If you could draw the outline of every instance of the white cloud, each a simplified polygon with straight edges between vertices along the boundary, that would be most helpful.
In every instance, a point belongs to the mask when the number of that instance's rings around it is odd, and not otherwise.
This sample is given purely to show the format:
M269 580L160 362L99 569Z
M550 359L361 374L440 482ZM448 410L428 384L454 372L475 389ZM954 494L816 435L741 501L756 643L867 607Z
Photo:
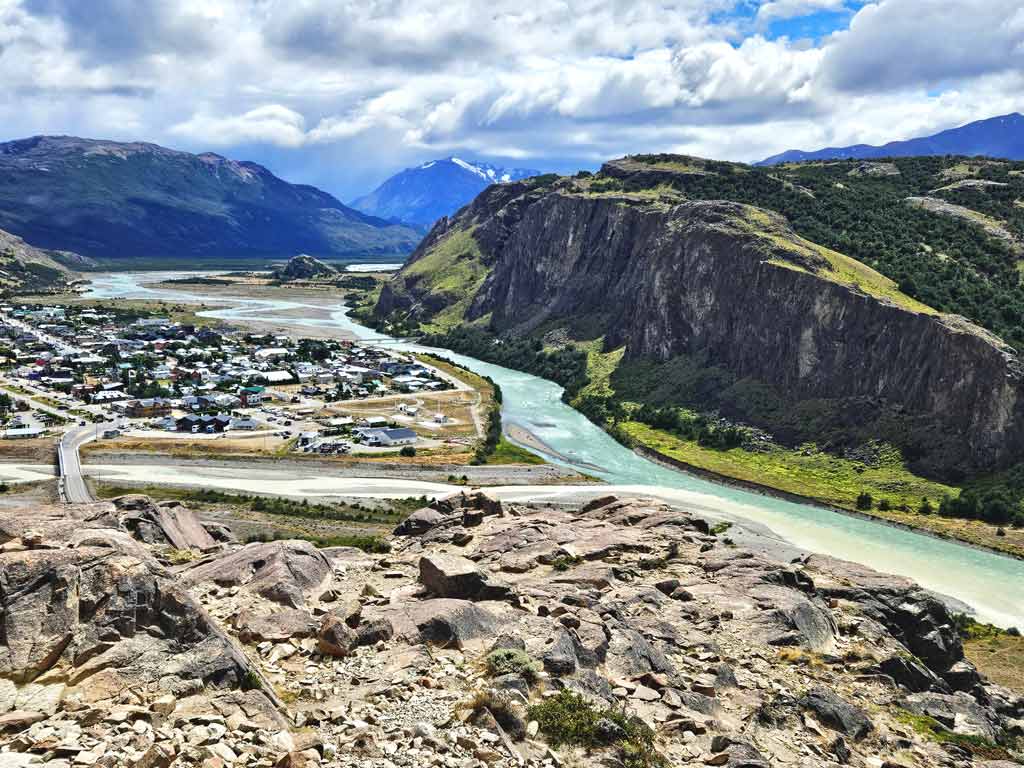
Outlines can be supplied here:
M770 22L844 7L842 0L773 0L760 4L754 17L728 13L749 0L569 0L530 4L513 0L107 0L0 0L0 121L6 139L43 132L154 140L197 151L209 148L266 163L286 177L317 183L346 196L365 189L387 172L449 151L514 158L520 163L564 169L627 152L670 150L752 161L784 149L901 138L1024 107L1024 13L1017 0L880 0L854 13L848 27L813 43L766 37Z
M846 0L773 0L764 3L758 8L756 19L760 22L768 22L802 17L820 11L839 11L845 8Z
M229 146L243 143L264 142L286 147L298 147L306 143L305 118L301 114L283 105L273 104L252 109L238 116L216 116L201 112L169 129L172 134L206 142L214 146Z

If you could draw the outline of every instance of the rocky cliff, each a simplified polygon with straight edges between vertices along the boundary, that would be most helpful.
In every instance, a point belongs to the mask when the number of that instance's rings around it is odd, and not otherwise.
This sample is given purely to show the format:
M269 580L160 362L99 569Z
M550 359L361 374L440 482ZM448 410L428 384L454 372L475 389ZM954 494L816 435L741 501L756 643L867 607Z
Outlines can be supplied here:
M1014 463L1024 452L1024 411L1021 362L1016 352L993 335L957 316L943 315L901 293L895 283L857 261L798 237L779 214L735 202L689 200L671 185L707 171L674 163L649 164L625 160L607 164L598 178L563 179L548 185L516 184L490 188L454 218L441 220L382 294L377 314L393 318L411 317L431 328L472 322L500 335L544 334L558 328L574 339L602 339L606 351L625 347L625 358L666 362L684 356L741 380L765 386L788 403L827 401L835 411L854 411L869 435L887 438L909 449L921 467L940 474L986 471ZM757 412L742 414L757 423Z
M0 766L71 766L312 768L427 766L627 766L631 768L726 766L730 768L880 766L1009 767L1024 727L1024 699L985 680L967 660L946 605L908 581L815 555L788 564L739 548L697 516L650 500L604 497L582 507L505 505L479 494L461 494L414 512L389 538L391 553L371 555L349 548L316 549L301 540L238 545L219 528L205 529L186 508L133 496L94 505L0 511Z

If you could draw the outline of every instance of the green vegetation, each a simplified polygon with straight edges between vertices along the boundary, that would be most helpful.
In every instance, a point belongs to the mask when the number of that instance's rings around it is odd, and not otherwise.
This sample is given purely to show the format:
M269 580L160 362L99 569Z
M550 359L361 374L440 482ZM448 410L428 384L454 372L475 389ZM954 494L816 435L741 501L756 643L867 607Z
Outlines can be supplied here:
M473 235L474 228L452 231L434 245L426 255L406 266L401 273L403 279L425 288L445 304L445 308L433 316L425 330L445 331L461 323L472 299L481 286L489 271L485 264L478 244Z
M509 648L507 649L497 649L491 652L486 656L484 662L488 673L492 678L508 674L518 674L531 685L536 683L541 668L539 664L531 658L524 650Z
M714 173L680 175L671 184L689 199L726 199L783 213L799 236L820 248L843 255L844 263L832 265L840 275L854 269L854 280L871 294L875 292L856 277L866 266L892 281L901 293L937 310L962 314L1018 346L1024 341L1024 293L1012 247L972 222L906 205L905 198L932 194L1002 223L1018 240L1024 236L1024 209L1014 203L1024 196L1024 162L977 162L955 157L893 158L898 175L850 175L861 164L856 161L798 164L772 168L755 168L718 163ZM949 171L1007 184L1008 186L938 190L945 182Z
M261 532L248 537L246 543L259 542L266 542L284 539L302 539L308 541L318 548L343 547L349 547L356 548L368 553L385 554L391 551L391 546L386 540L378 536L354 534L342 534L327 536L320 536L303 532L287 531L289 532L277 533Z
M556 695L529 709L529 717L538 722L541 731L553 746L569 745L590 748L614 747L618 749L624 768L653 768L667 765L666 761L655 751L654 732L641 720L614 709L598 709L578 694L563 689Z
M543 458L511 442L502 435L493 450L487 457L485 463L491 465L523 464L530 465L538 465L547 463Z
M723 449L702 446L696 440L682 438L639 422L623 422L617 426L631 439L677 461L727 477L773 488L804 497L818 499L830 505L851 510L859 509L858 498L865 492L874 497L886 497L894 508L903 511L917 509L923 496L937 499L954 491L951 487L915 476L906 467L898 451L888 446L877 446L872 464L838 457L822 451L813 444L806 444L794 450L773 446L755 451L739 448Z
M949 730L935 719L924 715L917 715L905 710L900 710L896 716L897 721L911 728L920 735L942 744L952 744L965 750L974 757L985 760L1010 760L1012 757L1006 749L981 737L962 735Z
M423 497L391 500L380 508L368 507L361 504L331 503L312 503L288 498L229 493L208 489L193 489L164 486L125 486L97 482L95 490L96 498L107 499L134 494L145 494L156 500L173 500L203 504L222 504L238 506L249 511L314 520L324 520L356 523L393 525L398 523L414 510L426 505L427 499Z

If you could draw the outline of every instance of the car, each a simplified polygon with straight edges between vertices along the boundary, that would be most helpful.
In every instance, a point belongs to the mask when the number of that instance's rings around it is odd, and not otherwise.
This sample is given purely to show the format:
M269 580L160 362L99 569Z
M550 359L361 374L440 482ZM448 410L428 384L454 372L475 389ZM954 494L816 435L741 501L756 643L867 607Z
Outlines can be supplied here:
M86 426L87 422L84 420L80 420L79 422L79 426Z

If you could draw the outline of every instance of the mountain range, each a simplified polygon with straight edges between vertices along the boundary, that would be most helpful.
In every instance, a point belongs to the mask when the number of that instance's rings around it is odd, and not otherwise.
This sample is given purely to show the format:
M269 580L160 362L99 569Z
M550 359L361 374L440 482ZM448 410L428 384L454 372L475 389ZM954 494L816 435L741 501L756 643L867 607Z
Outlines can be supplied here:
M946 155L982 156L1010 159L1024 159L1024 115L1014 113L977 121L929 136L900 141L895 141L879 146L862 144L839 148L828 148L812 151L790 150L763 160L759 165L774 165L782 163L816 160L859 159L874 159L888 157L900 157Z
M351 202L352 207L367 214L391 221L413 224L426 229L442 216L451 215L473 199L491 183L515 181L540 174L536 170L516 168L504 168L484 163L467 161L457 157L449 157L424 163L416 167L406 169L389 178L372 192Z
M39 136L0 144L0 227L39 248L72 250L85 256L112 260L282 257L304 252L323 257L401 256L413 249L421 236L416 230L356 211L315 187L287 183L259 164L231 160L213 153L191 154L147 143L123 143L63 136Z

